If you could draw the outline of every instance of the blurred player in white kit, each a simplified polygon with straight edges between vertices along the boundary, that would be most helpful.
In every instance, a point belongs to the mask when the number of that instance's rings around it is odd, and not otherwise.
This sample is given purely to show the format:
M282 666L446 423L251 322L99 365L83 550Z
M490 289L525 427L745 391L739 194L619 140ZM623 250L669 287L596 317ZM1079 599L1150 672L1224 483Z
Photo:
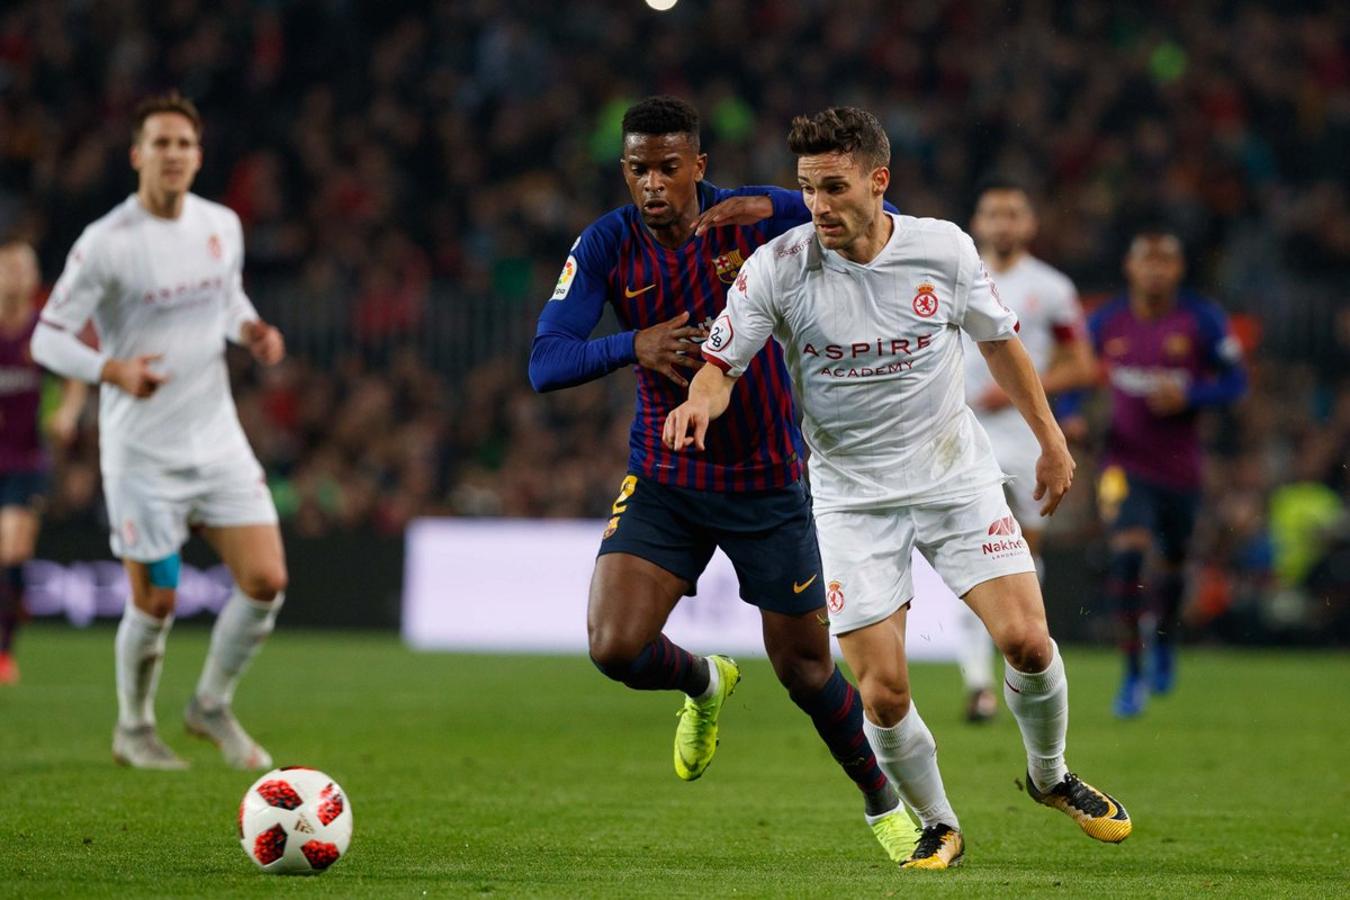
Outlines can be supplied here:
M181 548L196 525L229 569L236 585L217 619L202 674L184 715L187 731L217 743L228 765L243 769L270 769L271 757L236 721L230 705L241 675L273 627L288 581L277 516L264 476L239 423L230 390L224 352L227 340L246 346L259 363L274 365L286 354L281 332L261 320L242 288L243 238L239 217L231 210L189 192L202 160L200 115L191 102L174 93L146 99L135 111L131 165L138 175L138 191L84 230L70 254L32 339L32 357L54 372L100 385L100 453L113 553L123 561L132 591L114 642L119 715L112 742L115 760L140 769L180 769L188 767L157 735L154 698L175 603ZM75 337L92 317L102 347L97 352Z
M1096 383L1097 370L1077 292L1070 278L1028 252L1039 226L1027 189L1014 181L989 179L978 190L971 231L1002 302L1019 318L1019 337L1040 376L1045 393L1050 396ZM1038 577L1045 577L1041 551L1043 532L1040 504L1033 498L1040 448L1035 436L1002 388L995 382L973 339L964 335L966 400L989 436L998 465L1012 479L1004 488L1035 563ZM967 694L966 718L974 723L990 720L997 712L994 673L995 646L986 628L968 607L960 611L959 662Z

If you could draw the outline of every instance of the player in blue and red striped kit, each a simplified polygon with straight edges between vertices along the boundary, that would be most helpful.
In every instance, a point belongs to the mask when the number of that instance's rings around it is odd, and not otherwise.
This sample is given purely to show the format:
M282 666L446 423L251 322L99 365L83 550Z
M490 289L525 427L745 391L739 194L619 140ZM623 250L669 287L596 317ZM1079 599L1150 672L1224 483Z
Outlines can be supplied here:
M681 690L686 696L675 738L674 763L678 777L694 781L706 769L716 751L719 713L741 676L737 664L725 656L696 657L661 634L669 615L682 597L692 593L715 548L720 546L736 567L743 599L761 608L766 651L793 701L809 716L834 757L864 795L867 820L892 859L902 861L918 837L864 736L862 699L834 664L823 625L825 600L810 495L802 479L802 442L781 348L770 340L752 361L731 409L707 434L707 452L696 456L671 452L660 441L666 415L685 399L686 373L703 365L697 349L746 258L769 239L811 219L798 193L767 186L722 190L703 181L707 155L699 152L698 115L688 103L671 97L652 97L633 105L624 116L622 169L634 203L610 212L585 229L573 246L550 301L541 314L529 364L530 381L539 392L569 387L635 364L638 402L630 439L629 467L603 537L590 589L588 615L589 655L603 674L636 690ZM608 303L625 330L605 337L589 338Z
M1112 531L1109 591L1119 614L1125 673L1115 704L1115 714L1126 718L1142 713L1147 686L1156 694L1170 691L1175 672L1174 645L1185 586L1184 564L1201 496L1202 458L1198 419L1201 410L1234 402L1244 392L1246 383L1240 347L1221 308L1212 301L1179 288L1185 271L1180 238L1165 228L1143 229L1135 236L1124 262L1129 290L1100 309L1088 320L1093 343L1106 369L1111 395L1111 419L1099 492L1101 509ZM1145 683L1140 620L1150 593L1158 620L1151 642L1149 684ZM1151 590L1146 592L1142 575L1148 555L1156 550Z
M26 243L14 242L0 246L0 685L18 682L19 670L11 649L21 616L24 586L23 566L33 555L48 484L49 461L39 425L43 374L28 349L39 316L34 303L41 282L36 254ZM47 423L47 431L58 443L65 444L72 440L87 391L81 382L66 381L62 401Z

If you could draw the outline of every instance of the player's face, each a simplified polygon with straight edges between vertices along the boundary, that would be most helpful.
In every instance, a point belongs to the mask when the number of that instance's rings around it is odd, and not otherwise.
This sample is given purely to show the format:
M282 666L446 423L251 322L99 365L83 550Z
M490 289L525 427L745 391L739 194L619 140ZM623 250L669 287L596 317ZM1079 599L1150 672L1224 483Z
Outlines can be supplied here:
M697 212L697 185L703 178L706 166L706 154L700 154L687 134L674 133L662 135L629 134L624 137L624 153L620 163L634 203L638 208L645 224L652 229L668 228L693 217Z
M164 112L150 115L143 124L139 141L133 147L131 153L132 166L138 172L142 186L156 193L183 194L190 190L193 181L200 168L202 155L198 136L191 120L176 112Z
M22 243L15 243L5 247L0 247L0 299L22 303L29 301L35 294L39 286L40 274L36 255L30 246Z
M818 237L824 247L834 250L844 250L870 231L882 208L881 200L889 180L889 169L882 167L868 170L850 154L828 153L802 156L798 158L798 180L805 204L811 213Z
M1034 237L1037 223L1027 196L1021 190L1003 189L986 190L980 197L972 223L972 230L977 241L982 248L989 248L995 255L1008 256L1024 251Z
M1184 274L1184 257L1179 240L1172 235L1141 235L1135 239L1125 260L1124 270L1130 287L1133 292L1149 297L1162 297L1174 294Z

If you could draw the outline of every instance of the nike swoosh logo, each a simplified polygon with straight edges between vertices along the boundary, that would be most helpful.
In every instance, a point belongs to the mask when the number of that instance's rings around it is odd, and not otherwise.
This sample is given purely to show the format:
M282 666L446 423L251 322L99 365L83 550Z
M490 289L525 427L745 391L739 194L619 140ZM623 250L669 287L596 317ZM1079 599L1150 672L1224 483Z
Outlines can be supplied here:
M805 582L799 584L794 581L793 590L795 594L799 594L806 590L818 578L818 572Z
M625 286L624 291L625 298L631 299L655 288L656 284L654 283L635 291Z

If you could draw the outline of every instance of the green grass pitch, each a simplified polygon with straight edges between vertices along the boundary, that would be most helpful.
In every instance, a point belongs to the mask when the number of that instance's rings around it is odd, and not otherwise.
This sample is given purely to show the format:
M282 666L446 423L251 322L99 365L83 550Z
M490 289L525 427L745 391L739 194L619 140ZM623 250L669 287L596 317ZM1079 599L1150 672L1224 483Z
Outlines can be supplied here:
M114 713L111 629L79 632L48 624L21 634L22 685L0 691L0 897L254 896L861 897L907 896L1326 897L1346 894L1350 808L1350 657L1325 653L1186 652L1178 690L1135 722L1119 723L1108 714L1117 661L1105 651L1067 651L1071 688L1070 762L1084 777L1119 796L1135 817L1135 834L1121 846L1097 845L1060 814L1032 804L1016 785L1024 759L1015 727L1004 710L994 725L977 729L959 722L959 682L954 666L915 666L915 696L939 743L946 783L969 840L966 866L946 873L900 872L886 862L862 820L860 799L776 683L766 663L753 661L724 715L719 756L701 782L677 781L670 762L676 696L632 693L601 678L584 659L411 654L392 636L279 632L256 663L235 701L239 716L283 763L318 766L342 782L354 806L355 839L347 857L318 879L285 879L262 874L244 857L234 836L235 806L254 776L224 769L213 748L183 734L180 715L205 653L206 630L186 624L172 634L158 708L164 736L194 764L187 773L145 773L116 768L108 755Z

